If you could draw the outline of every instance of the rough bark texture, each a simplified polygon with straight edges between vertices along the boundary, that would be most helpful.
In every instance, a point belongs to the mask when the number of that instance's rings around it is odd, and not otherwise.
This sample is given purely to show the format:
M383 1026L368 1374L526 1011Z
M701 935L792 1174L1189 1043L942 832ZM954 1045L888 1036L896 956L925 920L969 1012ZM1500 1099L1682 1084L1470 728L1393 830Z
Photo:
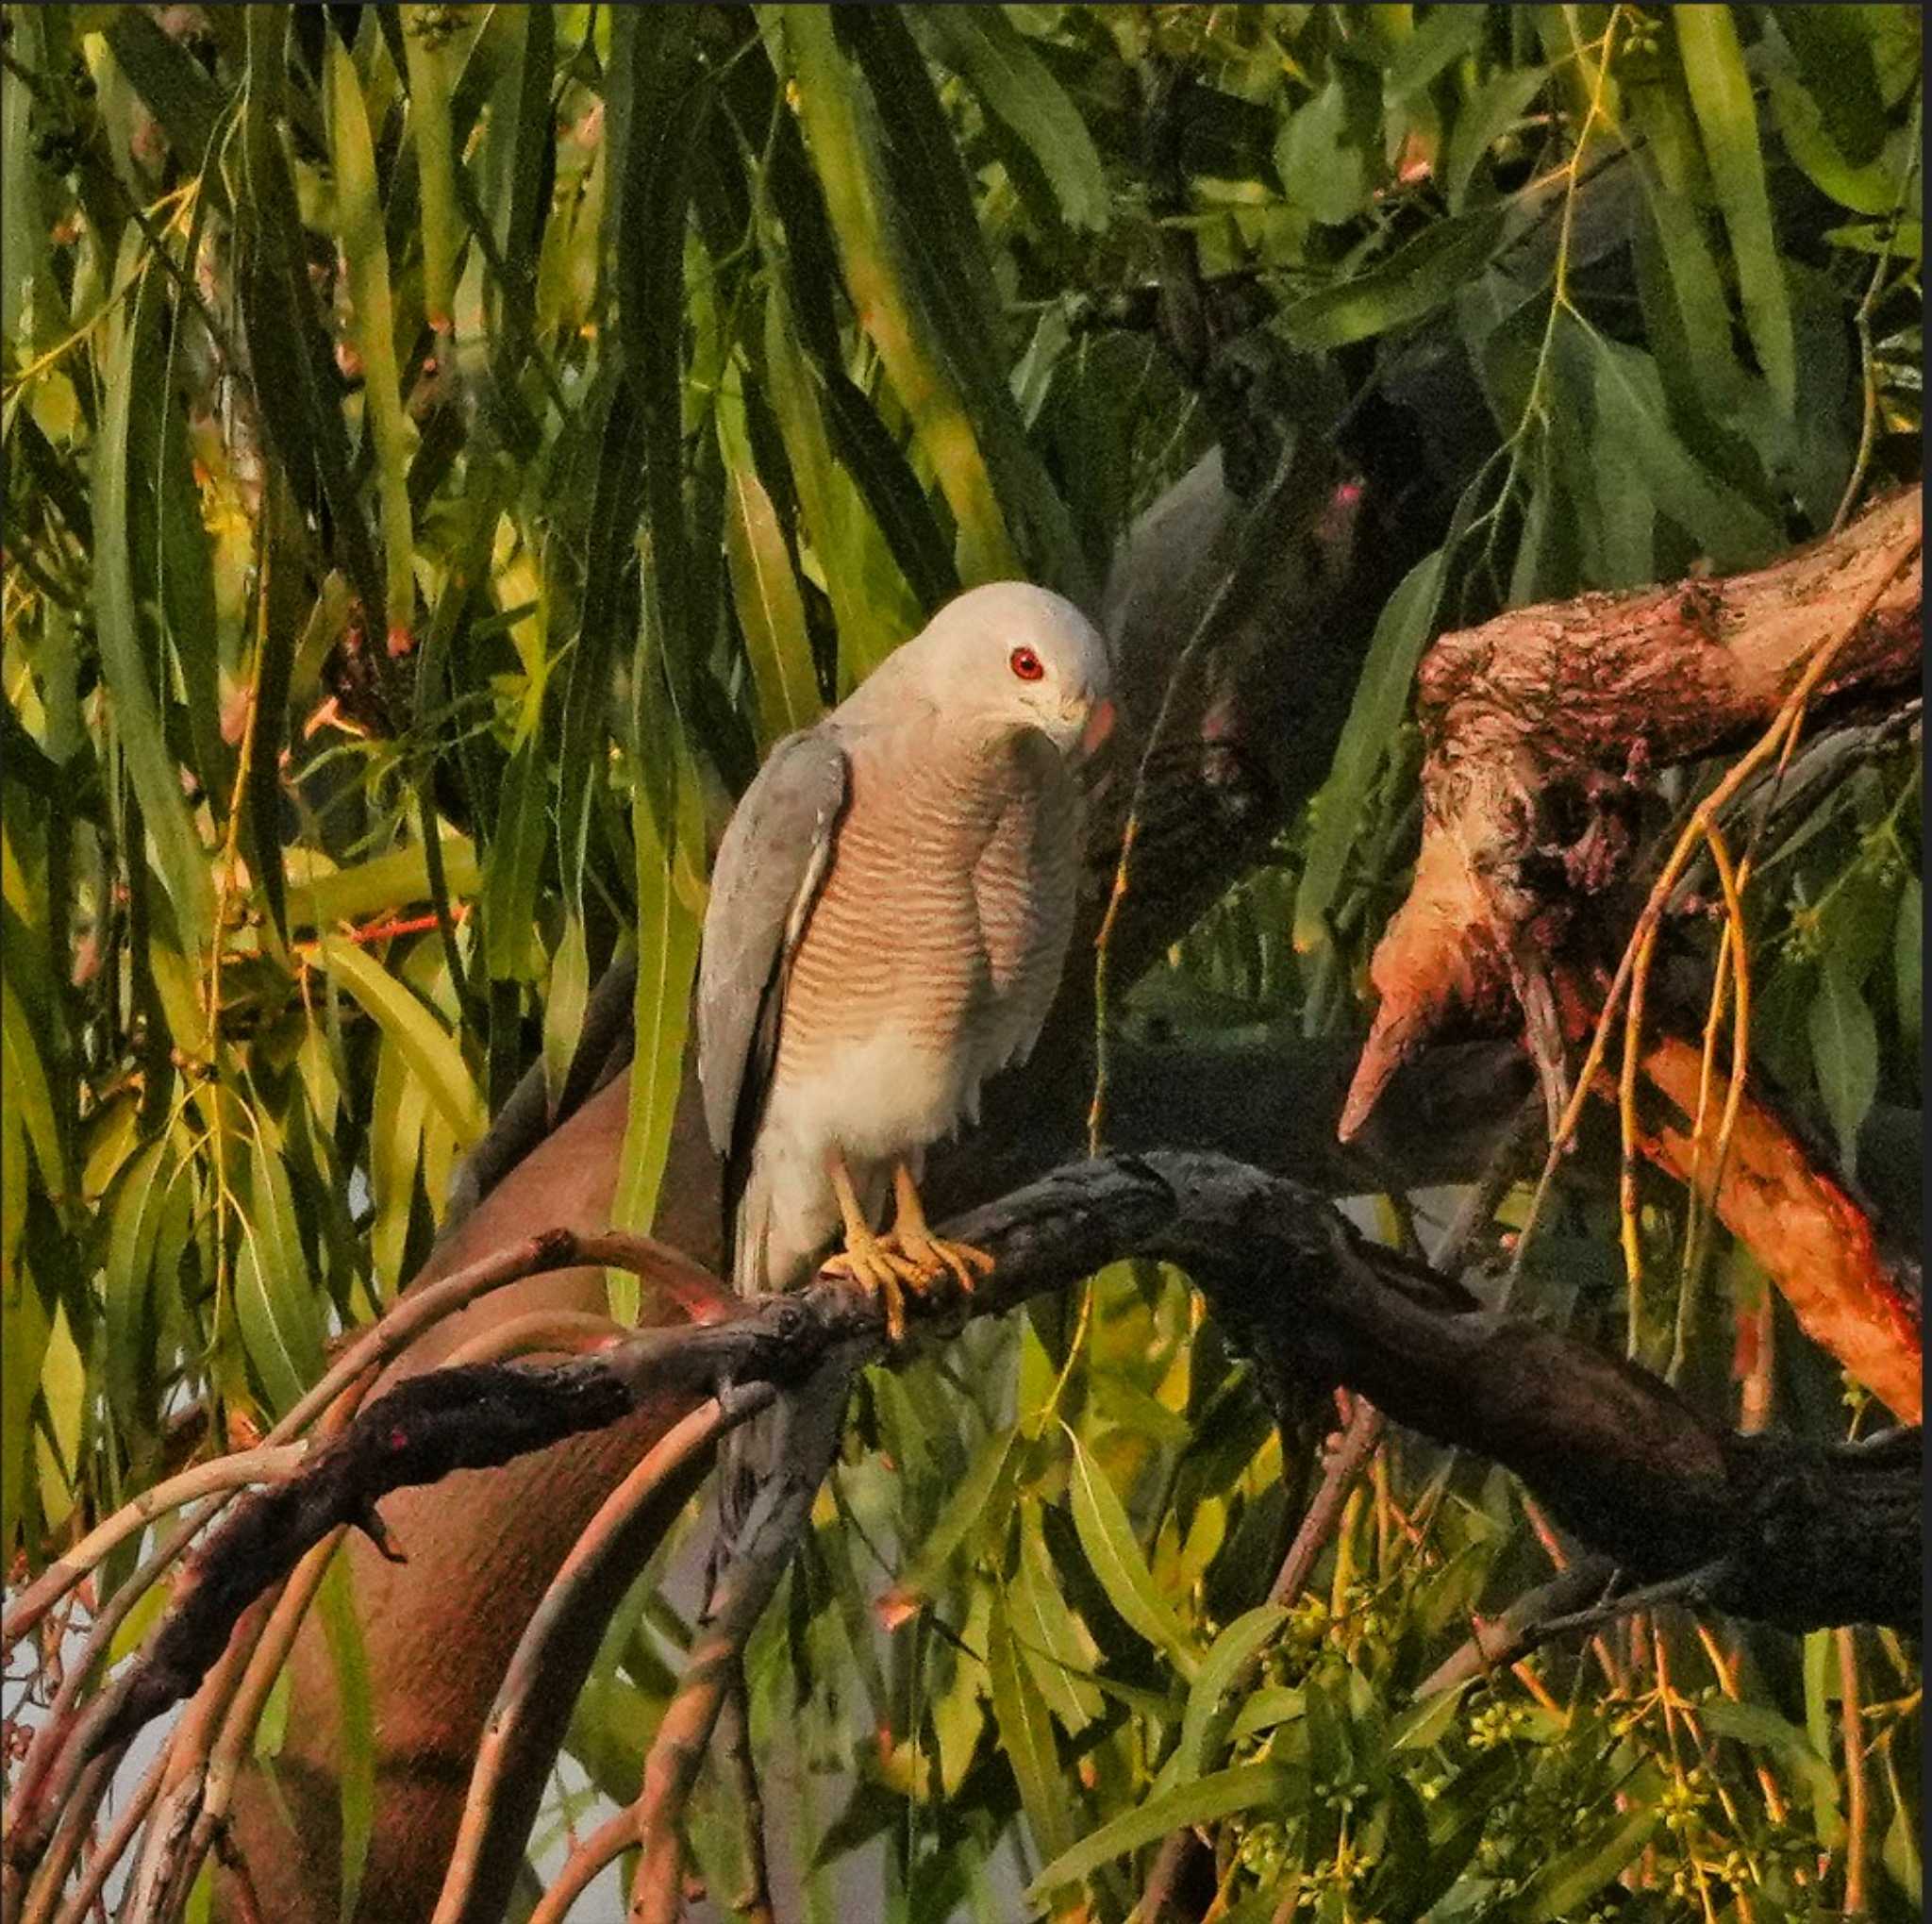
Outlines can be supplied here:
M1316 1190L1213 1154L1160 1152L1078 1162L944 1227L994 1257L995 1269L973 1295L910 1298L910 1341L889 1348L880 1304L848 1283L826 1279L797 1294L749 1299L741 1313L719 1323L648 1332L568 1364L467 1364L401 1381L286 1481L246 1497L199 1557L196 1574L130 1674L119 1715L96 1733L111 1746L190 1693L248 1606L335 1526L361 1518L403 1483L440 1483L466 1465L503 1465L573 1431L603 1428L643 1407L666 1426L729 1386L820 1384L829 1364L844 1381L870 1357L891 1357L1137 1255L1183 1265L1277 1397L1305 1386L1347 1386L1397 1422L1508 1466L1579 1541L1643 1582L1705 1571L1704 1595L1720 1609L1799 1630L1856 1620L1917 1629L1922 1611L1918 1437L1906 1430L1857 1447L1716 1430L1662 1380L1530 1318L1489 1310L1455 1280L1359 1234Z
M1421 665L1416 699L1425 742L1423 842L1411 892L1379 943L1371 974L1381 1001L1342 1114L1344 1136L1364 1123L1394 1070L1460 1008L1493 1022L1507 1018L1579 914L1624 877L1635 849L1624 811L1638 773L1736 746L1770 723L1800 665L1922 538L1922 491L1913 487L1877 503L1845 530L1756 573L1508 611L1476 628L1440 637ZM1817 710L1916 689L1920 672L1922 565L1915 557L1883 594L1818 692Z

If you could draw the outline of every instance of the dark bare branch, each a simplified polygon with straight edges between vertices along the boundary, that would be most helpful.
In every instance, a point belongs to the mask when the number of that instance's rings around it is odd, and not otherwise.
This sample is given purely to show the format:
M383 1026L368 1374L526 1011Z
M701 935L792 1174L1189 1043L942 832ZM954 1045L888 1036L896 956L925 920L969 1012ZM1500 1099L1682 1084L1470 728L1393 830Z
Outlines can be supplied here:
M1363 1240L1316 1191L1215 1155L1158 1152L1074 1163L947 1227L997 1257L997 1270L971 1300L916 1304L911 1344L950 1333L969 1315L997 1313L1136 1253L1182 1264L1268 1378L1349 1385L1395 1420L1514 1469L1564 1527L1641 1583L1709 1567L1703 1592L1717 1608L1799 1630L1859 1619L1915 1629L1921 1616L1917 1432L1897 1430L1867 1446L1831 1446L1716 1430L1661 1380L1525 1318L1486 1311L1464 1288L1412 1259ZM223 1648L241 1612L331 1527L371 1519L376 1501L396 1488L501 1463L652 1406L689 1405L733 1384L795 1385L839 1352L846 1367L888 1348L874 1302L844 1284L824 1280L793 1296L753 1299L737 1320L641 1332L605 1353L555 1366L482 1365L425 1373L389 1392L289 1481L249 1497L197 1558L195 1576L133 1667L95 1702L72 1737L82 1764L191 1693ZM28 1813L8 1851L40 1831Z

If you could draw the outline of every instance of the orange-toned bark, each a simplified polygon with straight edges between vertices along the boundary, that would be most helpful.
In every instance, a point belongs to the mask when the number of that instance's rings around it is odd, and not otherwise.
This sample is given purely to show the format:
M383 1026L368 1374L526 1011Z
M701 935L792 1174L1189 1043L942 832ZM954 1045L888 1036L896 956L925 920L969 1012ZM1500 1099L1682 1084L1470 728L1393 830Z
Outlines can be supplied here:
M1772 1278L1807 1335L1903 1421L1917 1425L1924 1418L1920 1312L1885 1260L1865 1210L1811 1158L1772 1109L1751 1097L1746 1090L1714 1203L1717 1213ZM1699 1050L1681 1038L1660 1034L1647 1046L1641 1064L1647 1079L1683 1114L1683 1125L1666 1124L1641 1139L1647 1156L1687 1183L1691 1176L1701 1061ZM1715 1129L1727 1094L1727 1077L1714 1076L1698 1169L1706 1192L1717 1164Z
M1816 692L1815 706L1915 688L1921 661L1922 491L1914 486L1878 502L1843 532L1752 574L1511 611L1476 628L1444 635L1434 644L1418 675L1418 714L1425 736L1423 843L1410 895L1385 932L1370 971L1381 1000L1341 1120L1344 1140L1361 1128L1393 1073L1459 1006L1492 1019L1519 1004L1540 1059L1553 1025L1546 967L1574 914L1623 879L1634 851L1624 809L1639 771L1714 753L1762 729L1781 706L1801 665L1868 599L1873 604Z

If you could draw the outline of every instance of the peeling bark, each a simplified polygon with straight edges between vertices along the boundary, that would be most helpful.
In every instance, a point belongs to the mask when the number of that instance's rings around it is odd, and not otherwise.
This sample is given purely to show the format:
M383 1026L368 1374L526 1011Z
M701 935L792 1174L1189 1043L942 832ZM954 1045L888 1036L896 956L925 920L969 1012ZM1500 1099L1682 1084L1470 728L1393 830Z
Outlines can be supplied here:
M1756 573L1511 611L1475 628L1440 637L1420 669L1416 699L1425 742L1423 843L1409 896L1385 931L1370 971L1381 1001L1341 1120L1344 1139L1361 1128L1394 1071L1460 1009L1494 1024L1520 1010L1535 1031L1549 1021L1546 963L1576 920L1625 877L1635 852L1628 809L1642 772L1728 749L1765 728L1785 697L1795 672L1908 554L1913 558L1880 596L1817 693L1818 711L1915 690L1920 671L1922 494L1916 486L1884 498L1844 531Z

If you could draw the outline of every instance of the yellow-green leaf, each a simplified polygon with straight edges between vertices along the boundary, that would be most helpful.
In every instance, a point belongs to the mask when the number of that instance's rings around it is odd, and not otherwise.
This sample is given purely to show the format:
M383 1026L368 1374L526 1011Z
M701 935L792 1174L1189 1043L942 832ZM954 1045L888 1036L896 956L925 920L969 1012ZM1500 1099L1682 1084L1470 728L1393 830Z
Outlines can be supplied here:
M1172 1607L1159 1591L1136 1539L1124 1507L1111 1484L1070 1427L1067 1431L1074 1455L1069 1489L1073 1517L1086 1557L1112 1606L1132 1629L1169 1655L1184 1677L1191 1681L1199 1667L1199 1658Z
M355 944L336 937L322 937L316 945L318 959L395 1044L464 1148L482 1135L488 1121L481 1097L454 1037L403 983Z
M1785 413L1792 413L1796 403L1796 361L1791 316L1773 224L1757 108L1730 6L1691 0L1671 10L1683 70L1736 264L1746 326L1762 370Z

